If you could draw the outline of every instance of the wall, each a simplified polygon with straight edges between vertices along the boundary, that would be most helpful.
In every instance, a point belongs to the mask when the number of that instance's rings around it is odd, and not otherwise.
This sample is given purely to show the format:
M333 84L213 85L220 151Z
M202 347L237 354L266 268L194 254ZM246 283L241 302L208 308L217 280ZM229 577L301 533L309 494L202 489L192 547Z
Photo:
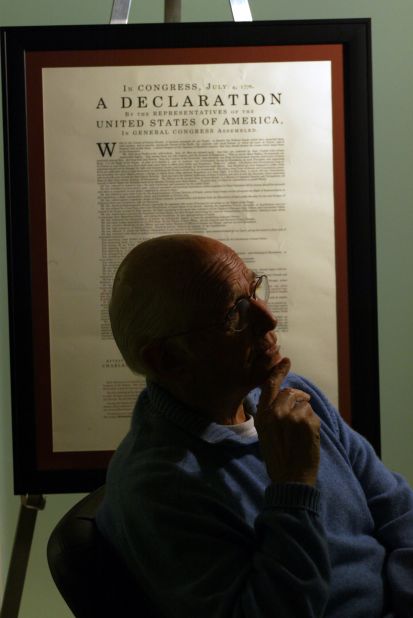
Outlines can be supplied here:
M406 475L413 485L413 455L411 447L413 401L412 356L413 344L413 291L411 269L413 262L413 244L410 239L413 226L411 167L413 159L413 124L410 117L413 104L413 82L411 78L410 60L413 56L413 40L410 29L413 18L413 4L408 0L348 0L344 3L338 0L296 0L249 0L255 20L341 18L372 17L373 40L375 162L376 176L376 202L381 414L384 461L389 467ZM13 496L7 318L7 291L5 250L4 183L1 158L0 165L0 590L4 582L9 559L20 499ZM69 618L71 614L55 589L48 572L45 556L46 542L52 528L60 516L78 499L78 495L47 496L46 510L39 514L20 614L21 618ZM113 0L18 0L0 0L0 26L109 23ZM220 21L231 20L229 4L223 0L183 0L183 21ZM131 10L129 22L159 22L163 20L163 2L159 0L136 1Z

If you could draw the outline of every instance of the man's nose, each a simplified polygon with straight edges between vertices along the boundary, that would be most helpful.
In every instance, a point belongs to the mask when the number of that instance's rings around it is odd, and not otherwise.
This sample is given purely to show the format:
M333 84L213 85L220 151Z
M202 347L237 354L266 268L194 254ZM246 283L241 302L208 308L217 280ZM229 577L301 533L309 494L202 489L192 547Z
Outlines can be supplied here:
M267 303L261 300L250 299L250 320L253 331L259 334L275 329L277 325L277 320L271 311Z

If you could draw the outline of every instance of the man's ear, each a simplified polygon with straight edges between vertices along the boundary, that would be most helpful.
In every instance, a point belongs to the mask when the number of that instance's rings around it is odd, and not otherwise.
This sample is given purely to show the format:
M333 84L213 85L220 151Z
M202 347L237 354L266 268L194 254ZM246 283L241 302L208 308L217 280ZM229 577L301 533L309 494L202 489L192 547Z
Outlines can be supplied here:
M173 378L182 377L188 366L187 357L183 349L169 341L155 341L146 345L141 352L141 358L151 374L160 378Z

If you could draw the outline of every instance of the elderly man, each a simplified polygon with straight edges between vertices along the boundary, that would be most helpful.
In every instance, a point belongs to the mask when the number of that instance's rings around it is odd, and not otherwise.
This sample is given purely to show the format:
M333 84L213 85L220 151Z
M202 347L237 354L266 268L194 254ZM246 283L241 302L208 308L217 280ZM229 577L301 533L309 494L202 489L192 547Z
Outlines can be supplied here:
M387 471L363 437L350 430L316 386L289 372L291 361L281 356L274 330L276 322L267 305L269 291L267 277L252 272L232 249L213 239L189 235L159 237L138 245L125 259L116 274L110 308L113 335L129 368L147 377L147 386L137 401L130 430L110 463L105 501L98 514L97 524L147 591L159 613L167 618L304 618L311 617L348 618L413 617L413 494L402 478Z

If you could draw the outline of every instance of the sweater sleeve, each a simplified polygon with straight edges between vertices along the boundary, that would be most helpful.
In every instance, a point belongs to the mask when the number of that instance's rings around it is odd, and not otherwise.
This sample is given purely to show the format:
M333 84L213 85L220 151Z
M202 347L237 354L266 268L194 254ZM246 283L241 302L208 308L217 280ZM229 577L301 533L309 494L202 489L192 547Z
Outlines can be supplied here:
M386 565L387 577L396 616L409 618L413 616L413 492L403 477L388 470L376 455L374 450L364 438L356 433L341 421L340 426L341 437L349 456L354 471L365 493L369 507L375 523L377 538L387 550L387 561Z
M413 614L413 492L403 477L390 471L381 461L368 441L346 424L342 418L321 392L305 379L299 386L312 394L312 403L316 402L316 409L334 432L343 448L354 473L364 491L370 511L375 523L376 537L387 550L386 570L394 614L397 618L411 618Z
M310 618L321 617L327 602L330 566L327 547L318 513L319 491L305 484L270 485L266 491L264 507L256 520L254 529L224 505L218 496L181 471L162 470L158 468L154 492L154 480L147 475L148 481L127 493L127 501L123 500L124 492L119 492L117 497L122 518L120 534L122 538L122 553L131 568L166 618L246 618L291 617Z

